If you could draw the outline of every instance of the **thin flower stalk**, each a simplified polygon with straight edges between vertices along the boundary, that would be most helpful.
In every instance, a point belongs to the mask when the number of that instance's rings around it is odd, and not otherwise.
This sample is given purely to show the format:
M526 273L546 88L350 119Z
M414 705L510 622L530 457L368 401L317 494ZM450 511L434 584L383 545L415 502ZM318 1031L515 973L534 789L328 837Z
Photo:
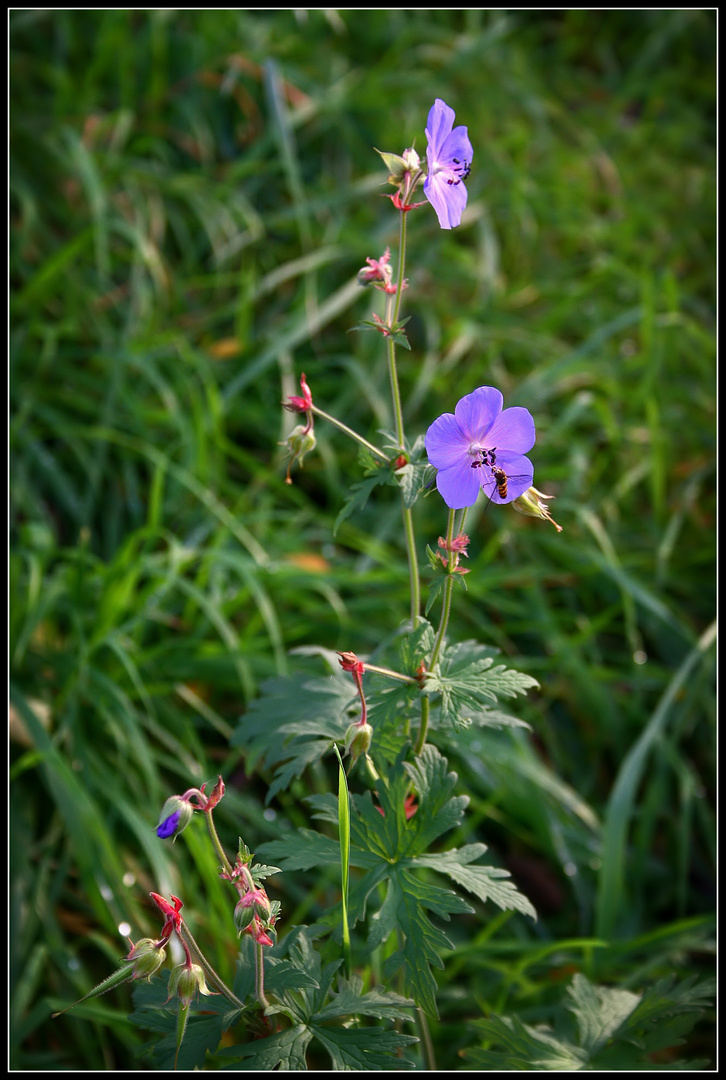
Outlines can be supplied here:
M256 962L255 985L257 999L264 1011L269 1007L269 1003L266 997L264 989L264 962L263 945L257 941L255 944L255 958Z
M219 839L213 819L212 811L210 810L206 815L207 826L210 837L216 852L228 874L231 874L233 869Z
M212 985L236 1007L244 1009L244 1003L233 993L207 960L204 954L200 949L190 931L186 922L184 922L179 935L186 954L192 954L204 971L208 981Z
M396 671L366 662L363 663L365 671L374 672L396 680L414 685L418 685L418 680L415 678Z
M412 509L403 505L403 515L404 531L409 569L411 603L410 607L412 627L415 626L420 610L420 585L418 559L416 551ZM404 275L406 251L406 211L400 210L399 261L396 293L387 297L386 320L389 326L395 326L398 320L404 284ZM388 363L396 434L399 450L403 453L405 441L402 406L397 370L395 341L391 335L387 338L388 350Z
M448 565L449 573L443 591L443 599L441 616L436 638L429 662L430 670L434 667L438 660L446 633L450 616L452 595L454 580L452 560ZM448 515L446 543L450 549L455 534L454 527L455 511L451 508Z
M445 636L450 616L454 577L457 568L453 557L449 563L449 574L444 586L442 610L440 622L431 656L427 668L432 669L438 660ZM430 703L428 695L423 695L421 699L421 721L414 751L417 756L421 754L426 742L430 713ZM464 509L458 524L458 529L455 530L455 510L450 510L448 515L446 546L450 550L454 544L454 536L462 532L468 509Z
M327 413L314 404L311 404L310 409L311 412L333 425L367 449L375 456L383 462L388 463L390 456L378 448L345 424L341 421Z

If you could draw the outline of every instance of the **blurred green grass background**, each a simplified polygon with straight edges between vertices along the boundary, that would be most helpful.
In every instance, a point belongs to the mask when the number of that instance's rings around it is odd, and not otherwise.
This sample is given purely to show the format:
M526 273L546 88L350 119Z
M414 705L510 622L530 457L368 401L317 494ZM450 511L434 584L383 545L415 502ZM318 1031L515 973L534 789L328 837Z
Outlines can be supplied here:
M564 532L494 507L470 515L469 592L457 598L452 633L500 646L507 661L536 676L542 689L520 708L533 736L469 734L446 748L472 801L468 836L486 841L542 914L537 928L484 911L452 930L459 947L441 975L441 1022L434 1031L441 1067L455 1067L466 1038L462 1002L543 1019L563 973L585 966L589 976L630 985L672 970L682 974L710 970L714 905L714 665L710 627L715 613L715 13L704 11L20 11L10 14L10 616L11 1066L18 1069L135 1068L140 1034L128 1024L125 989L51 1023L49 1011L88 991L127 949L120 925L135 937L155 929L147 891L178 892L198 859L208 870L198 894L185 896L196 937L216 942L218 971L232 972L236 948L231 912L215 890L216 867L193 828L171 849L152 832L165 796L224 773L229 785L219 821L229 847L255 844L307 819L302 783L264 810L265 783L227 743L236 719L268 675L296 670L289 649L311 644L366 653L407 617L407 580L396 494L386 489L331 535L347 487L361 476L354 446L319 422L317 449L287 487L278 447L294 422L279 406L304 370L319 405L372 439L391 423L385 359L378 336L347 333L377 299L355 285L356 270L398 238L381 162L374 150L425 149L425 116L438 95L468 127L475 154L462 227L442 233L429 206L411 214L406 311L412 350L399 360L407 433L412 437L478 385L493 384L536 417L535 483L558 497L553 512ZM321 912L334 882L279 883L288 925ZM420 554L446 528L443 504L431 497L415 507ZM695 1032L698 1054L709 1056L714 1030L706 1019ZM568 945L598 934L609 948Z

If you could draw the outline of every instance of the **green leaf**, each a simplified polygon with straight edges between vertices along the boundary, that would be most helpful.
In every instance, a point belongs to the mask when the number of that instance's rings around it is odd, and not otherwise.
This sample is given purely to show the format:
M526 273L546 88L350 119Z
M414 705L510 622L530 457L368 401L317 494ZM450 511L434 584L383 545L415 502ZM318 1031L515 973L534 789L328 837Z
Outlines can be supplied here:
M424 478L427 468L426 463L422 462L415 463L411 461L397 470L394 475L401 489L404 504L408 509L413 506L424 489Z
M343 943L346 973L350 977L352 968L351 959L351 947L348 917L349 875L350 857L350 801L345 772L340 754L336 745L335 750L339 762L338 805L338 830L340 850L341 874L342 920Z
M228 1002L221 997L205 997L203 1007L205 1015L189 1017L182 1032L183 1041L179 1047L180 1018L175 1002L166 1003L168 973L165 969L161 979L156 979L149 983L139 983L133 993L134 1011L128 1019L136 1026L162 1034L163 1038L157 1040L149 1050L155 1068L173 1071L176 1060L179 1071L204 1068L207 1052L214 1053L219 1045L224 1030L240 1016L239 1010L230 1010Z
M589 1057L593 1057L605 1044L634 1011L640 1002L640 996L627 990L605 987L597 987L592 984L581 974L576 974L568 991L572 999L569 1007L575 1016L579 1027L580 1045Z
M250 704L248 711L240 718L231 740L232 744L244 749L250 769L263 767L275 768L275 775L266 796L268 803L278 791L285 789L294 777L299 777L307 766L319 760L331 749L334 742L342 742L350 720L347 710L356 700L355 687L339 668L326 678L307 678L303 675L270 679L263 684L261 696Z
M307 1071L306 1050L313 1038L326 1050L335 1069L386 1069L409 1068L413 1065L399 1057L401 1050L418 1039L374 1026L350 1028L340 1026L341 1019L367 1016L389 1020L410 1018L411 1001L377 986L364 995L362 978L356 976L348 980L338 977L338 992L332 990L332 982L342 960L338 959L323 967L320 955L313 947L312 932L304 928L290 934L271 951L279 954L289 948L289 957L285 961L277 955L275 969L286 964L289 978L294 969L314 986L296 985L292 993L278 982L273 987L279 1002L267 1009L267 1016L282 1012L292 1020L291 1029L244 1046L226 1048L218 1056L232 1060L223 1067L228 1070L241 1061L248 1063L247 1068L267 1071L275 1068ZM272 980L268 980L268 989L273 990Z
M267 866L263 864L255 864L250 868L250 872L256 884L259 885L267 878L273 875L281 872L280 868L273 866Z
M419 855L428 851L433 841L445 832L459 825L469 800L467 795L452 796L458 778L456 773L448 770L448 762L433 745L427 744L414 762L404 764L405 772L413 783L419 798L419 809L409 823L410 843L406 845L405 854Z
M384 1070L389 1071L415 1068L414 1063L398 1057L398 1053L406 1046L419 1041L416 1037L374 1027L356 1028L324 1027L313 1025L312 1030L320 1042L329 1052L334 1070Z
M674 976L663 979L640 995L624 988L595 986L578 972L568 989L569 1000L566 1004L578 1025L577 1041L544 1027L532 1028L516 1018L492 1017L476 1021L473 1026L490 1045L466 1051L466 1062L477 1068L503 1071L522 1070L662 1071L705 1068L707 1062L670 1060L665 1065L660 1055L657 1064L649 1056L655 1051L668 1050L678 1046L711 1001L715 988L710 980L697 984L692 977L674 987Z
M466 641L453 646L447 646L436 668L427 674L424 689L425 694L441 694L438 723L456 728L474 723L484 726L491 725L494 721L490 703L496 703L499 698L509 698L525 693L529 688L540 685L531 676L508 669L503 665L494 666L492 651L474 641ZM530 727L522 721L496 713L498 720L515 726Z
M402 945L386 962L387 977L403 966L404 988L430 1016L436 1016L436 984L431 968L443 966L439 952L452 947L448 937L430 922L428 911L446 920L453 914L469 914L474 909L456 893L419 877L419 872L433 870L456 882L483 901L490 899L501 907L535 917L534 909L508 878L507 872L497 868L471 865L486 849L481 843L439 854L431 853L431 844L444 833L459 826L469 798L452 794L458 778L435 747L428 744L413 763L405 763L403 754L381 777L376 790L379 806L374 803L371 793L351 797L351 839L350 864L367 870L363 877L351 882L349 917L352 925L364 919L369 899L385 883L387 897L370 919L367 945L370 951L386 941L393 931L402 933ZM306 829L293 836L262 845L263 852L281 862L285 871L335 863L339 857L338 844ZM331 793L307 798L318 817L337 825L337 802ZM337 908L321 921L334 928L337 939L341 938L340 914ZM406 815L406 798L415 787L416 811L409 819Z
M392 470L380 465L375 473L357 482L351 486L351 494L343 505L336 518L333 528L333 535L337 535L340 526L354 511L364 508L371 493L376 487L391 483L393 475Z
M443 931L434 926L426 914L426 907L448 921L449 913L470 914L474 909L454 893L420 881L409 870L399 866L389 875L388 892L380 911L373 918L368 945L374 949L395 931L403 933L403 945L386 960L383 973L389 978L402 967L405 993L410 993L429 1016L434 1017L438 1015L436 1004L436 982L430 967L444 968L439 952L443 949L450 950L454 947Z
M411 1010L414 1005L412 1000L377 986L364 994L362 991L363 981L359 975L354 975L348 980L338 976L339 991L331 991L331 1002L316 1015L319 1021L345 1016L350 1014L371 1016L380 1019L402 1019L411 1020Z
M349 328L347 332L374 330L384 334L385 337L389 337L396 343L410 350L410 345L403 328L410 318L410 315L394 324L389 330L382 321L368 320L364 320L358 324Z
M293 835L260 845L260 849L281 862L283 872L312 869L320 865L328 865L338 862L340 854L338 841L308 829L300 829Z
M471 866L470 863L484 853L486 846L478 843L467 845L460 849L453 849L444 853L418 856L416 863L448 875L457 883L479 898L483 902L491 900L504 910L512 909L536 919L536 910L528 899L521 893L510 879L510 873L506 870L489 866Z
M429 613L450 575L443 573L439 573L433 577L429 583L429 592L425 610L425 614L427 617Z
M306 1051L314 1033L304 1025L296 1023L293 1027L262 1040L256 1040L248 1044L225 1048L218 1054L221 1059L234 1059L223 1066L223 1070L239 1070L239 1062L244 1061L251 1071L265 1072L279 1069L283 1071L307 1071Z
M586 1067L587 1057L585 1053L561 1038L554 1036L549 1030L537 1029L524 1024L517 1018L506 1018L494 1016L474 1022L473 1026L489 1043L504 1049L482 1048L473 1048L466 1051L464 1055L466 1065L480 1070L514 1071L540 1070L545 1071L576 1071Z

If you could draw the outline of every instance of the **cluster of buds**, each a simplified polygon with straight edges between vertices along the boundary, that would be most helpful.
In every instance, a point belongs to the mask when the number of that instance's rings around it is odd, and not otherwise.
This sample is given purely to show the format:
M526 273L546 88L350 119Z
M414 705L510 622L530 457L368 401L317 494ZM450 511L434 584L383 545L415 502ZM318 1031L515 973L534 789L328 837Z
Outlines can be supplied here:
M292 485L290 473L293 464L296 460L302 465L303 459L316 445L312 407L313 403L311 392L307 384L304 372L300 380L302 395L290 395L282 404L287 411L305 414L306 422L296 426L285 441L279 444L286 449L289 459L285 482Z
M219 776L217 783L209 796L204 793L205 783L199 788L191 788L181 795L172 795L165 802L162 808L158 825L155 830L159 838L175 840L187 826L191 820L195 809L208 813L216 806L224 794L225 787L221 776Z
M425 200L419 203L412 203L411 198L417 186L425 177L425 172L421 167L419 155L413 148L408 148L400 155L378 151L388 170L388 183L395 185L397 189L396 194L389 196L397 210L408 211L425 204Z
M367 266L362 268L358 272L357 278L359 285L366 286L370 284L388 294L396 294L397 286L392 280L392 268L390 264L390 248L387 247L379 260L366 257ZM405 280L402 284L402 288L407 288L409 282Z
M126 960L134 960L141 965L142 972L149 966L151 974L161 965L165 951L161 946L170 938L171 934L175 932L184 949L185 960L172 969L169 980L167 1002L176 994L182 1008L187 1010L197 992L207 996L212 993L207 987L203 969L197 964L193 963L189 947L182 932L183 920L181 913L183 903L177 896L171 895L171 903L159 894L152 892L150 897L165 917L160 939L157 943L144 938L132 949ZM150 967L154 961L153 949L158 949L162 954L162 959L157 962L155 967Z
M440 536L438 539L438 547L450 554L446 556L437 551L436 557L444 568L451 574L458 574L463 575L469 573L469 569L459 566L459 559L462 557L467 557L467 549L469 542L469 537L462 533L449 542Z
M248 864L252 857L247 853L240 852L231 874L224 870L219 873L222 878L232 881L237 889L239 896L234 913L234 922L239 934L248 933L257 944L272 946L274 943L267 931L274 930L277 914L264 889L254 880ZM279 903L275 902L275 906L279 911Z

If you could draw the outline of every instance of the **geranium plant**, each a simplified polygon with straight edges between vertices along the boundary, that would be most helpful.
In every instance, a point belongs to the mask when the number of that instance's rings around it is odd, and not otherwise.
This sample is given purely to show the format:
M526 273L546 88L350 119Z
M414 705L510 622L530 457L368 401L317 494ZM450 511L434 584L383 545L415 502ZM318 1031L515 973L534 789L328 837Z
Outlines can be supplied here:
M335 1069L378 1070L436 1066L427 1024L438 1015L436 970L452 943L440 922L475 912L471 900L536 919L535 909L503 870L486 862L484 842L452 846L447 837L462 824L468 801L442 752L444 739L464 727L524 726L502 706L536 685L535 680L502 664L487 642L450 640L448 632L455 585L465 586L471 541L464 531L467 511L480 497L552 523L546 496L533 487L535 422L527 407L505 407L500 390L488 385L472 386L411 440L405 429L396 347L410 348L401 308L404 293L407 226L410 212L432 206L442 230L459 227L467 205L467 181L474 154L466 126L454 126L454 111L438 97L428 114L426 166L413 148L383 154L399 224L399 255L366 256L357 281L383 293L383 307L357 328L379 332L387 355L394 429L376 446L320 406L312 378L300 375L300 392L282 403L301 420L287 440L287 482L316 448L315 422L328 423L359 444L364 467L337 519L355 513L382 484L398 489L410 589L409 614L373 655L362 655L355 639L338 655L320 647L318 674L272 679L240 720L232 738L250 770L263 765L271 776L268 803L324 758L338 764L338 789L307 797L321 830L301 829L261 846L257 862L243 839L231 859L218 838L213 812L226 792L222 776L208 795L204 785L167 798L155 829L159 842L174 842L201 813L219 864L219 888L227 890L240 943L238 973L231 987L221 979L188 928L183 905L195 903L192 882L185 897L150 895L163 920L157 937L133 941L118 970L86 997L99 995L130 979L137 983L135 1023L156 1033L150 1059L155 1067L201 1068L210 1050L223 1067L261 1071L307 1069L311 1052ZM279 902L269 900L264 883L271 875L304 872L324 866L340 868L339 902L311 927L289 925ZM425 597L415 518L415 503L427 494L441 501L443 536L426 538L430 571ZM480 1031L497 1045L517 1031L490 1015ZM576 988L577 1002L609 1002L581 979ZM556 1051L576 1063L589 1060L586 1051L562 1042ZM471 1060L483 1067L499 1059L489 1047L474 1051ZM522 1028L522 1046L539 1048L543 1034ZM372 980L370 958L378 949L380 984ZM169 969L166 961L175 942L183 957ZM622 1015L632 1019L637 1002L631 994Z

